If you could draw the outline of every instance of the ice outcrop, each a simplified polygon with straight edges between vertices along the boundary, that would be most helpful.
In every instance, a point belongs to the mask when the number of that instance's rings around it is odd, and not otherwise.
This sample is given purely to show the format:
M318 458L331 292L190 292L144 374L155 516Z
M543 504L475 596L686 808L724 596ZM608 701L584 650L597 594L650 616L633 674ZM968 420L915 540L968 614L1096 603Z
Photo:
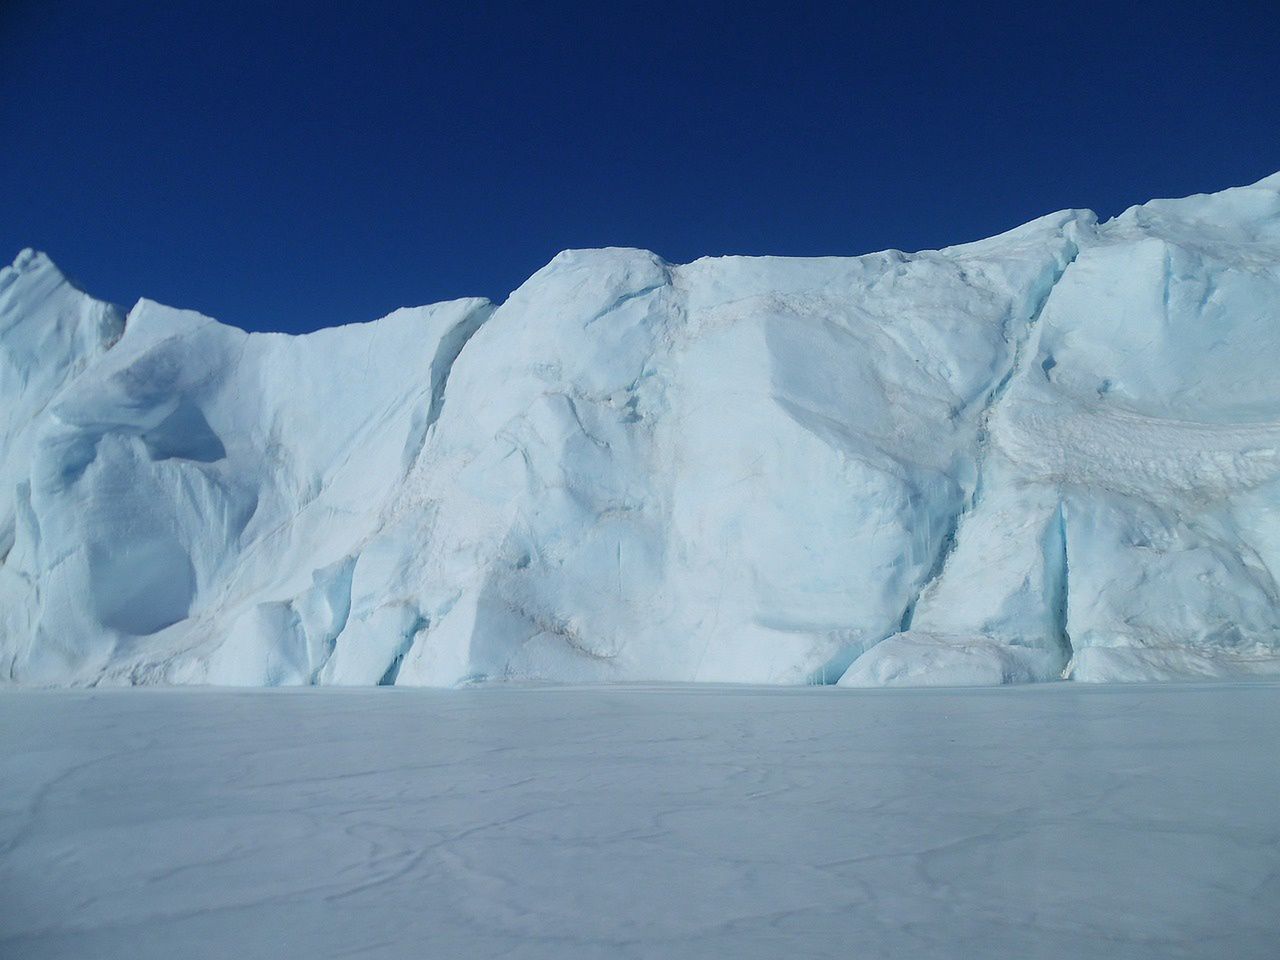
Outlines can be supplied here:
M1280 380L1280 174L1247 188L1136 207L1101 225L1089 211L1059 212L992 239L932 252L815 259L719 257L676 267L643 250L564 252L499 305L464 299L300 337L251 334L143 300L127 315L80 292L42 255L26 252L0 276L0 676L31 683L449 684L488 679L747 681L772 683L937 684L1244 676L1280 670Z

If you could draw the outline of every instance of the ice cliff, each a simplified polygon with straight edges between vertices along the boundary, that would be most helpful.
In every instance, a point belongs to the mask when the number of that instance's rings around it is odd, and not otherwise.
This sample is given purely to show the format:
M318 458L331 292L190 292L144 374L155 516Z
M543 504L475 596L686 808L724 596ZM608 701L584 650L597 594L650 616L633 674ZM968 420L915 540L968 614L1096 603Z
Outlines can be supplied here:
M24 683L452 684L487 679L739 681L860 685L1234 677L1280 670L1280 173L1246 188L1138 206L1103 224L1083 210L1053 214L992 239L924 253L812 259L726 257L674 266L643 250L564 252L498 306L472 299L402 310L378 321L296 337L249 333L145 300L126 313L80 292L44 255L25 250L0 276L0 677Z

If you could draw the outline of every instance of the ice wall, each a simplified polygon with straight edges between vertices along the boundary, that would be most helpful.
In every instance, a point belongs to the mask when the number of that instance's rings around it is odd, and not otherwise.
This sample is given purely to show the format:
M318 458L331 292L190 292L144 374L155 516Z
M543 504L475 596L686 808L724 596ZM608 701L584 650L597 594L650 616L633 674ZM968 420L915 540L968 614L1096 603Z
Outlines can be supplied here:
M717 258L675 267L642 250L564 252L497 307L477 299L435 305L301 337L251 334L143 300L126 315L77 291L43 255L25 252L0 275L0 673L26 683L453 684L481 679L678 680L864 684L1156 679L1280 672L1280 379L1280 174L1247 188L1136 207L1101 226L1090 212L1057 213L992 239L933 252L825 259Z

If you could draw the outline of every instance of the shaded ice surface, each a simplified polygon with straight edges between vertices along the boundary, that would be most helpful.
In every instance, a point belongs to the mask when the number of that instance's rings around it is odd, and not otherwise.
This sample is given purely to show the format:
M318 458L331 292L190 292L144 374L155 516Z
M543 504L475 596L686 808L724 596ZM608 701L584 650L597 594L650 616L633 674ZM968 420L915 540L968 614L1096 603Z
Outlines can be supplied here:
M1089 211L1060 211L990 239L934 251L807 259L724 257L675 266L644 250L565 251L498 305L475 299L402 310L378 321L295 336L252 334L145 300L125 312L81 293L43 255L28 250L0 274L0 678L26 684L455 685L485 680L815 682L872 685L1241 678L1280 671L1280 173L1251 186L1138 206L1103 224Z
M485 687L462 690L130 691L4 691L0 715L0 956L16 958L527 958L970 958L974 957L1271 960L1280 941L1280 686L1257 682L1231 685L1100 686L1065 684L1010 688L852 691L817 687Z

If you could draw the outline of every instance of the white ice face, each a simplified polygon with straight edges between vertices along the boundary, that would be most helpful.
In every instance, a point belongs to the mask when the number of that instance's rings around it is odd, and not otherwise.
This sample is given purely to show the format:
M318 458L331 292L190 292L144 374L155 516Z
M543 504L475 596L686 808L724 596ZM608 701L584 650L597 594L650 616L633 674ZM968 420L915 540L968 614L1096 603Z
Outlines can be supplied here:
M1054 214L992 239L934 252L823 259L717 258L675 267L642 250L564 252L496 308L481 299L443 303L301 337L250 334L143 300L127 315L74 289L42 255L25 252L0 278L0 675L31 683L454 684L482 678L956 684L1056 679L1119 680L1280 673L1280 380L1280 174L1247 188L1136 207L1102 225L1087 210Z

